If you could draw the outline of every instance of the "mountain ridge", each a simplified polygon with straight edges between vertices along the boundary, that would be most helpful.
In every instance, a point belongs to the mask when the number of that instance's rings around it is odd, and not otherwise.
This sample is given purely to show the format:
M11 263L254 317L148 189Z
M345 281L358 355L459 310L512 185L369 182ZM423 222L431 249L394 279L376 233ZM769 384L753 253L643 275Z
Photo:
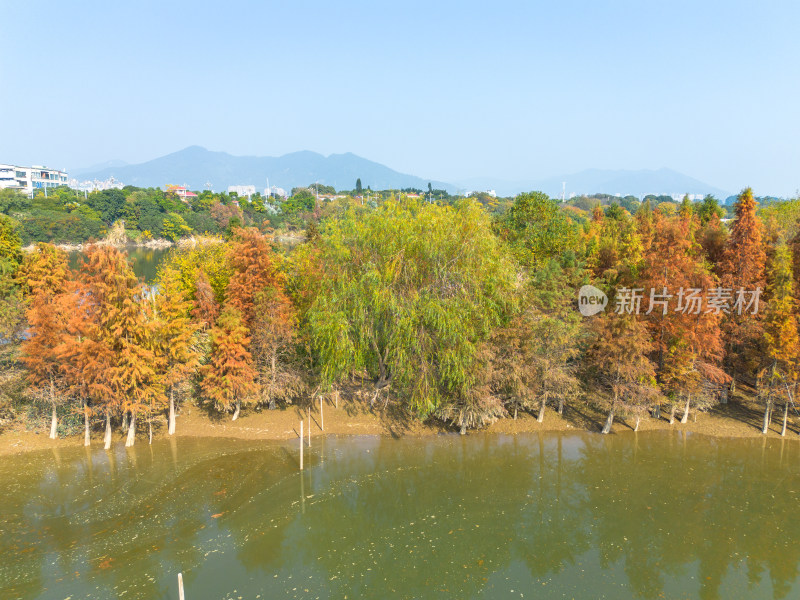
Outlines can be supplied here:
M434 188L456 191L452 184L398 172L381 164L350 153L324 155L308 150L297 151L277 157L236 156L220 151L211 151L196 145L141 163L105 168L94 171L76 170L82 178L104 180L111 176L127 185L146 187L162 187L168 184L185 184L191 189L202 190L209 181L215 190L223 190L232 185L255 185L259 191L266 187L267 177L271 186L279 186L289 190L293 187L304 186L314 182L333 186L337 189L353 189L360 177L364 188L381 189L397 189L410 187L426 189L429 181Z
M375 189L427 188L429 181L434 188L457 192L496 190L500 196L512 196L525 191L540 190L555 198L561 198L562 182L566 182L566 195L602 193L642 196L646 194L713 194L720 198L728 197L729 192L668 168L631 170L590 168L574 173L546 178L512 181L486 177L475 177L451 183L405 174L350 152L325 155L309 150L296 151L277 157L237 156L221 151L212 151L195 144L171 153L137 164L127 164L120 161L109 161L100 169L75 169L74 173L80 178L105 180L112 176L125 184L143 187L162 187L168 184L186 184L190 189L203 190L209 181L216 191L224 190L231 185L255 185L259 191L266 187L267 177L272 186L282 187L287 190L317 182L340 189L353 189L357 179L361 179L363 187Z

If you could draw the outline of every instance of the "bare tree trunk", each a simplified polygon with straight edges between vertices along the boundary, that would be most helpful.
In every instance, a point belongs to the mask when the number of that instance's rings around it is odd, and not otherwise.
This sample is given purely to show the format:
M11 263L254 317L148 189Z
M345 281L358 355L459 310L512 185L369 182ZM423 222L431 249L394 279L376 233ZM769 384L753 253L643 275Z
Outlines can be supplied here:
M124 410L123 414L122 427L122 432L125 433L128 429L128 412Z
M781 435L783 437L785 437L787 428L788 414L788 402L785 402L784 407L784 413L782 426Z
M152 444L153 435L152 432L152 423L150 419L148 419L149 440L149 444Z
M613 406L608 415L607 420L601 432L603 434L608 434L610 431L613 423L615 411L615 409Z
M461 425L460 426L460 435L465 435L466 433L466 424L462 421Z
M771 401L772 400L768 401L766 406L764 415L763 424L762 434L767 434L769 426L770 419L770 415Z
M169 411L168 434L172 436L175 432L175 413L174 394L174 390L172 386L170 388L170 400Z
M52 409L51 426L49 435L50 439L57 439L57 417L56 406L53 402Z
M543 421L546 404L546 396L541 402L540 408L538 413L537 420L540 423L544 422Z
M652 417L657 420L660 420L661 412L661 407L660 403L654 406L653 409L652 413Z
M130 423L129 424L128 433L125 446L128 447L132 447L135 442L135 424L136 418L135 413L131 413Z
M517 418L518 407L515 404L513 418L515 421Z
M669 424L672 425L674 424L675 420L676 405L672 403L671 408L670 416L669 420Z
M639 427L640 423L640 416L637 415L636 418L635 423L634 432L638 432Z
M106 450L110 449L112 439L112 435L110 417L110 413L106 410L106 423L104 439L104 447Z
M689 421L688 420L690 405L690 401L691 397L687 396L685 408L684 413L682 416L681 420L681 424L685 424Z
M88 447L90 444L90 426L89 422L88 409L86 401L84 401L84 410L85 430L85 434L84 445Z
M241 404L239 399L237 399L235 405L235 410L232 419L232 421L238 420L237 419L240 413L240 410Z
M271 357L271 380L269 392L269 404L268 406L269 410L275 410L276 406L274 398L274 394L272 392L276 378L276 356L274 351Z
M558 407L558 411L557 411L559 415L563 415L564 405L564 401L563 397L559 397Z

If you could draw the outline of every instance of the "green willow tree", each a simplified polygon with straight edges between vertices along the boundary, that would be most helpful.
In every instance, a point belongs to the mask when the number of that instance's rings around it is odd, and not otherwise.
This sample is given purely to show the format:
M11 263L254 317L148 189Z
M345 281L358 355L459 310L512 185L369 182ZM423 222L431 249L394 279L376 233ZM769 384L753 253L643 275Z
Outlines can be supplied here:
M515 289L514 268L509 256L491 229L488 217L476 203L466 202L453 207L431 205L412 200L388 201L374 211L358 211L352 207L326 224L319 239L298 249L293 265L295 291L307 337L318 362L323 387L353 379L372 382L372 404L381 393L394 395L411 411L423 417L436 413L462 429L479 425L504 412L498 400L477 401L469 392L476 387L478 346L488 338L493 328L505 321L514 303Z

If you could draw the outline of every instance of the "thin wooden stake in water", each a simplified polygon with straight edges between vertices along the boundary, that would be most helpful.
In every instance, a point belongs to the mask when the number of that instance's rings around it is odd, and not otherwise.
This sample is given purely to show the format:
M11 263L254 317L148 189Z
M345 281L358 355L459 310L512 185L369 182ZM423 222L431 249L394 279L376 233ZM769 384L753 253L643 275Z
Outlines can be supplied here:
M180 572L178 575L178 581L179 599L181 600L185 600L184 589L183 584L182 575Z
M320 408L321 428L324 432L324 424L323 403L323 398L321 395L319 398Z
M311 421L310 406L308 409L308 447L311 447Z
M303 427L304 423L301 419L300 426L300 469L302 472L303 468L303 441L304 443Z

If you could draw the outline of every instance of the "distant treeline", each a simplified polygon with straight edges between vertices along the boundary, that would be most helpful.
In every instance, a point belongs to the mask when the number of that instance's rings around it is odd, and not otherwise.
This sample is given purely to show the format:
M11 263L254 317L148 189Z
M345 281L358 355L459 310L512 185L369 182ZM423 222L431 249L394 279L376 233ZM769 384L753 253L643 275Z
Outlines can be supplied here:
M164 238L172 241L191 235L221 235L227 237L237 227L250 226L265 230L269 228L303 228L319 209L319 195L333 195L337 192L330 186L312 184L307 187L294 188L289 198L267 197L257 193L250 197L239 198L236 194L218 193L203 191L184 200L173 191L129 186L122 189L113 189L86 193L66 187L48 189L47 195L41 190L32 199L14 190L0 189L0 212L13 220L25 245L40 242L76 244L101 239L115 222L124 222L127 235L135 241ZM394 190L386 191L355 190L342 193L373 205L402 193ZM434 190L432 197L439 201L450 201L452 197L443 190Z
M607 412L606 433L618 415L638 426L640 419L666 410L670 420L707 409L725 397L738 380L754 385L764 408L765 432L775 408L781 408L785 426L800 371L797 306L800 277L799 200L774 203L760 211L749 188L738 197L730 225L722 222L725 210L710 196L700 203L641 202L633 213L615 201L595 206L590 213L535 192L486 206L475 200L434 203L405 197L371 202L348 196L298 210L297 226L305 226L305 240L287 253L276 251L269 233L248 225L248 219L267 214L206 195L209 218L224 208L231 217L214 225L229 238L211 237L172 251L152 289L136 280L124 253L105 245L92 246L80 271L70 271L65 253L43 242L23 256L16 221L0 216L0 322L6 350L24 369L24 384L4 395L15 406L45 406L52 414L52 435L63 415L84 415L88 442L96 418L110 431L112 421L122 420L133 438L136 424L166 412L173 430L175 410L183 402L197 402L235 417L249 407L307 403L326 393L381 406L391 403L419 419L437 418L463 431L524 411L535 411L542 420L549 405L561 413L567 403L588 402ZM202 213L154 189L92 194L92 207L104 224L120 219L139 228L158 227L135 209L156 201L166 215L180 215L185 224ZM590 317L581 317L578 290L591 283L594 304L605 293L606 309ZM43 206L39 197L9 214ZM289 203L308 192L297 190Z

